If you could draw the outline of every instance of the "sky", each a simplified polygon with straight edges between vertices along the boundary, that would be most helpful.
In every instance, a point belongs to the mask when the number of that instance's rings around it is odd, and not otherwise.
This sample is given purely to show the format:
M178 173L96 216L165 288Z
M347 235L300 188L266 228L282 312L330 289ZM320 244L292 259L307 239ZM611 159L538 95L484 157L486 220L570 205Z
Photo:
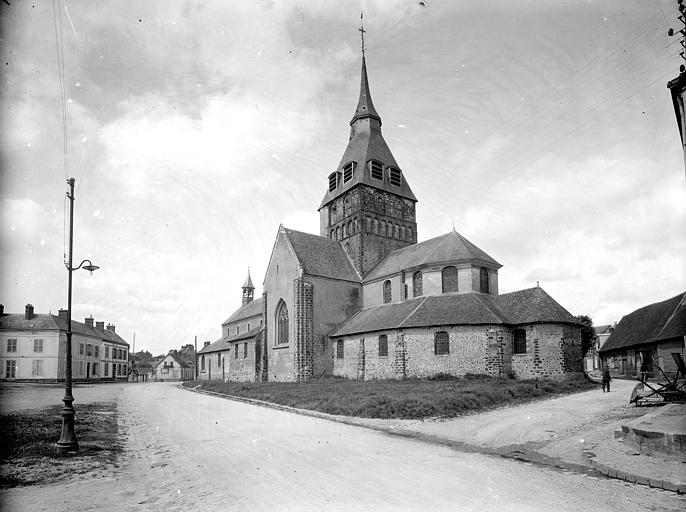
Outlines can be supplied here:
M383 135L417 198L419 242L455 229L503 265L499 272L500 293L539 285L574 315L588 314L597 326L615 322L637 308L685 291L686 193L684 158L667 82L677 76L680 62L678 38L666 36L669 27L678 29L676 1L489 0L365 1L165 1L13 0L0 4L0 49L4 71L0 77L0 301L8 312L21 313L28 302L41 314L66 307L68 273L64 265L68 232L67 177L75 177L74 264L86 258L102 268L93 273L74 272L73 317L108 322L136 349L161 354L185 344L219 339L222 323L241 305L241 288L249 268L258 296L279 225L319 234L318 207L326 191L327 179L344 153L360 86L360 10L365 14L366 59L372 98L383 122Z

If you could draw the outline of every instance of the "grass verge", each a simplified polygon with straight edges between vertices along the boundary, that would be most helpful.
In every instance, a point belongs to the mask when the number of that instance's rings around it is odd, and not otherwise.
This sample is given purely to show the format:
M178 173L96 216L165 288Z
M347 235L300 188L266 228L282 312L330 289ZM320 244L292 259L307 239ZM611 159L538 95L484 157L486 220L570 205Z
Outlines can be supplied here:
M227 395L237 396L332 414L358 417L414 419L432 417L451 417L493 409L504 406L524 403L554 396L573 393L597 388L597 385L580 376L572 376L557 380L519 380L491 377L484 375L467 375L463 377L452 377L428 379L384 380L361 381L338 378L321 378L298 383L269 382L249 383L214 381L195 381L183 383L187 387L194 387Z
M71 476L105 468L116 463L117 457L123 450L123 444L119 438L115 403L90 403L77 405L75 425L75 432L80 448L78 453L66 456L57 455L55 445L61 434L61 405L40 409L19 411L0 415L0 430L5 438L0 445L0 487L8 487L48 483Z

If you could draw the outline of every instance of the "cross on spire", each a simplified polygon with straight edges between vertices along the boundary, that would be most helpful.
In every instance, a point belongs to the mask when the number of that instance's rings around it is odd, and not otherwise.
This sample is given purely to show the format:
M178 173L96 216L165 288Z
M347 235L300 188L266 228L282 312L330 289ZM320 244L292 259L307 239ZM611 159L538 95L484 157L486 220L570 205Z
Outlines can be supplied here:
M365 53L365 45L364 36L366 32L366 31L363 26L363 13L361 10L360 19L360 26L359 30L361 34L361 49L363 56Z

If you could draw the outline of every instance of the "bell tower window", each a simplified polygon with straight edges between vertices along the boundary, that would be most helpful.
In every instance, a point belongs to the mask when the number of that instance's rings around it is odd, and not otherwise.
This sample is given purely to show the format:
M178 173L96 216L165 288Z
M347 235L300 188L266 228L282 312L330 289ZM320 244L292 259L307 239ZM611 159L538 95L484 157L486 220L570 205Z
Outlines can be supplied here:
M344 166L343 171L343 182L346 183L352 180L354 173L356 165L356 162L349 162Z
M402 176L400 170L395 168L391 168L389 169L389 173L390 181L391 185L399 187L402 186Z
M330 192L336 189L338 180L338 174L339 173L335 172L330 174L328 179L329 183L329 190Z
M383 181L383 165L380 161L371 160L369 163L370 174L372 179Z

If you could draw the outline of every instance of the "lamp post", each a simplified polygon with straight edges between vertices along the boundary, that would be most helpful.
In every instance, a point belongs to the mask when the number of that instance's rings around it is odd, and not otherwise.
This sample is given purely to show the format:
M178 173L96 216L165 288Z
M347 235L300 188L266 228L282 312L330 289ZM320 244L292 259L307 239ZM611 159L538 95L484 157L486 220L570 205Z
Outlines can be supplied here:
M69 178L67 182L71 190L66 194L70 201L69 255L68 263L65 263L68 273L67 329L66 337L65 394L63 399L64 405L61 412L63 419L61 436L56 446L57 454L64 454L77 452L79 448L74 429L74 422L75 410L73 406L72 383L72 324L71 320L72 314L72 272L81 268L91 272L100 268L92 264L91 260L83 260L77 267L73 267L73 227L74 205L74 178Z

